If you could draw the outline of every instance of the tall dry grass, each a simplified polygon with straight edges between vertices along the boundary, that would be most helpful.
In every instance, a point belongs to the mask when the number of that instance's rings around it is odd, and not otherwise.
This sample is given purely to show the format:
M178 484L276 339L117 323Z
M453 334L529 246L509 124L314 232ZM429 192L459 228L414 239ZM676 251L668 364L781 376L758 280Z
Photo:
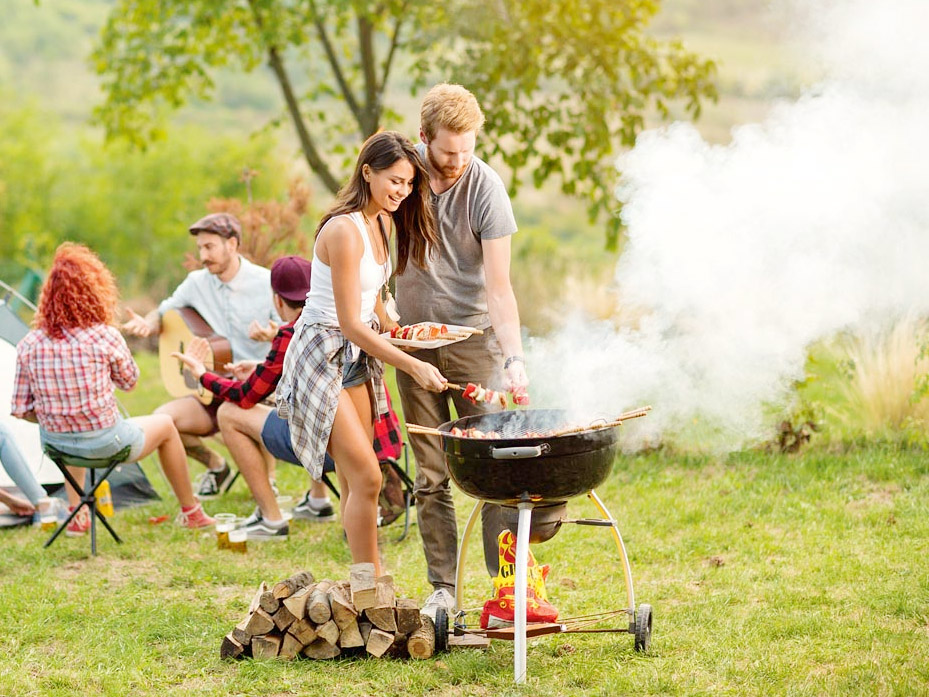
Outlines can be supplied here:
M827 408L846 429L873 434L886 434L913 429L924 430L929 421L929 398L914 400L918 377L929 372L929 360L920 357L920 348L929 338L929 324L926 320L912 316L904 316L886 328L864 332L842 339L837 343L838 359L845 375L838 383L836 398Z

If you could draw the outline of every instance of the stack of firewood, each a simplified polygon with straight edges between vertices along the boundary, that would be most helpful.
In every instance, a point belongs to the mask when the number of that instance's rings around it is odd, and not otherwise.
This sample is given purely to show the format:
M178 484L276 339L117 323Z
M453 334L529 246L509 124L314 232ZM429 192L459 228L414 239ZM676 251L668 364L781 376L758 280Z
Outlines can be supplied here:
M222 640L221 658L280 658L288 660L300 657L326 659L347 655L367 653L374 656L409 657L422 660L431 657L435 649L435 632L432 619L421 615L416 601L396 597L392 576L375 577L373 563L352 564L349 581L334 582L327 580L316 582L309 572L302 571L275 584L269 591L263 582L250 605L247 616Z

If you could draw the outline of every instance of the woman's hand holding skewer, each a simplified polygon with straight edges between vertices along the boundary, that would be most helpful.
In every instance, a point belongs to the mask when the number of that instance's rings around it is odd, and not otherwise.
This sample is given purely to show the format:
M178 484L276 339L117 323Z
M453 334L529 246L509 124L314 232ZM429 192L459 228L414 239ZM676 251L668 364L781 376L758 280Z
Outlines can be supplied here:
M424 389L431 392L441 392L445 390L448 382L444 377L436 366L417 359L412 359L412 363L407 371L414 380Z

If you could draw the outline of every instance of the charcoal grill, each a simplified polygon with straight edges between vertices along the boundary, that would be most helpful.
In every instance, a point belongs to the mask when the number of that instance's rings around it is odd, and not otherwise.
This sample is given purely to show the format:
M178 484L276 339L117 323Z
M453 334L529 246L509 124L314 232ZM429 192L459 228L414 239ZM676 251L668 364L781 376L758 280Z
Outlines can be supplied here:
M464 529L457 559L455 633L479 633L492 638L511 638L514 642L514 679L518 684L526 680L526 636L573 631L614 631L634 634L636 651L647 651L651 641L652 609L647 603L636 607L630 566L623 541L616 521L594 490L607 478L618 451L618 426L625 420L645 415L650 408L646 407L625 414L609 422L580 425L570 422L569 414L562 410L529 410L507 411L460 418L430 430L441 437L450 477L461 490L477 500ZM533 509L538 506L553 511L569 499L586 493L601 515L600 519L548 521L553 528L546 540L566 522L609 528L622 563L626 592L626 608L599 617L623 613L628 616L628 627L609 630L583 629L591 623L560 624L526 627L527 568ZM518 517L515 577L515 627L511 630L468 630L463 619L463 570L470 537L486 501L517 509ZM475 429L495 436L478 438L452 434L453 428L468 433Z

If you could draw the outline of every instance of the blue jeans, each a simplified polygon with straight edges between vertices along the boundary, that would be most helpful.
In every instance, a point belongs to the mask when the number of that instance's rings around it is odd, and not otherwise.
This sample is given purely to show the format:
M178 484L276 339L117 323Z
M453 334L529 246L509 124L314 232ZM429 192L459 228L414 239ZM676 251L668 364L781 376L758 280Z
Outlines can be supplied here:
M48 444L68 454L85 459L106 459L116 454L128 445L132 447L125 462L136 462L144 449L145 437L141 427L131 421L120 418L114 426L94 431L66 433L46 431L40 427L40 434L43 445Z
M46 496L45 491L38 482L21 452L13 439L12 433L8 426L0 423L0 463L16 485L34 506L42 498Z

